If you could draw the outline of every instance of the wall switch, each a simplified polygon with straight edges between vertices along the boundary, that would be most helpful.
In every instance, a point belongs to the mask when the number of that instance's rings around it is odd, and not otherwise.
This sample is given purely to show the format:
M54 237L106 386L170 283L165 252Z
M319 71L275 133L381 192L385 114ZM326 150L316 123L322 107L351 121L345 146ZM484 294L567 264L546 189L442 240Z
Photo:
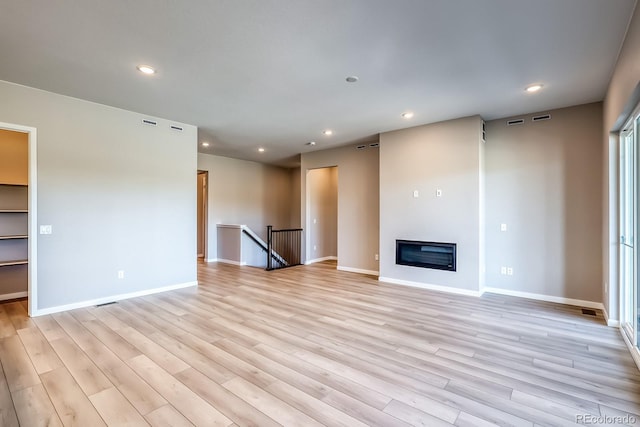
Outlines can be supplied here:
M507 224L503 223L500 226L500 231L504 232L507 231Z
M438 197L442 197L442 191L441 189L437 189L436 192L436 196Z
M52 225L40 225L40 234L44 235L48 235L52 234Z
M502 275L506 275L507 273L507 267L503 267L505 266L501 267L501 273Z
M375 253L374 258L377 262L379 260L379 256L380 255L376 254Z
M507 274L508 276L512 276L513 274L513 268L509 267L507 269Z
M418 198L419 196L419 192L418 190L414 190L413 192L413 196L414 198Z
M124 270L119 270L117 273L118 279L123 279L124 277Z

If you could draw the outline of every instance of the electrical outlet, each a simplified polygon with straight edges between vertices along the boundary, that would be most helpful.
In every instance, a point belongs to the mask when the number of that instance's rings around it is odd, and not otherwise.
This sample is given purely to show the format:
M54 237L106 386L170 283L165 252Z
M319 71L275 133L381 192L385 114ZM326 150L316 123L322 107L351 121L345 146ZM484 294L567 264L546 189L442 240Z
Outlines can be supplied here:
M379 256L380 255L376 254L375 253L374 258L377 262L379 260Z
M436 196L438 197L442 197L442 191L441 189L437 189L436 192Z
M500 231L504 232L507 231L507 224L503 223L502 223L500 227Z
M414 198L418 198L419 196L419 192L418 190L414 190L413 192L413 196Z
M507 274L508 276L512 276L513 274L513 269L512 267L508 267L507 270Z
M505 266L501 267L501 273L502 275L506 275L507 273L507 267L503 267Z
M125 274L124 270L119 270L117 273L118 279L123 279L124 277L124 272Z

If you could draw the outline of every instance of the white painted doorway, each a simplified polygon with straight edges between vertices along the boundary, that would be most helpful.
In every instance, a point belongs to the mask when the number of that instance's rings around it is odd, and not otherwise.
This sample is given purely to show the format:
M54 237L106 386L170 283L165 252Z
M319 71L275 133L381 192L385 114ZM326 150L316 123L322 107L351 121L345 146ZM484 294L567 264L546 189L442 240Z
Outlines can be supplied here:
M333 166L307 170L306 183L306 260L307 264L329 260L338 260L338 166Z
M197 178L197 254L198 258L207 259L207 244L208 212L207 208L208 204L208 171L198 171Z
M27 266L28 281L27 286L28 310L29 315L33 316L37 311L37 198L37 132L36 128L22 125L0 122L0 129L6 131L22 133L27 135L28 155L27 163L28 167L26 188L27 186L27 206L26 213L23 207L4 209L7 211L13 211L9 214L27 214L27 220L26 235L12 235L4 236L11 240L27 239L27 260L15 260L15 262L25 262ZM15 184L20 187L24 187L25 183L21 182L17 183L5 183L10 185Z

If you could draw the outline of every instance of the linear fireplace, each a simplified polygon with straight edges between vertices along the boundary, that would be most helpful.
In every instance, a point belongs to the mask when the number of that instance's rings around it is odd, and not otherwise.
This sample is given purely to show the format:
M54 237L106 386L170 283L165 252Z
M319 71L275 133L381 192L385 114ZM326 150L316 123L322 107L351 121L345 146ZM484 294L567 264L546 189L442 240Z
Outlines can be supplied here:
M396 264L403 265L452 271L456 271L456 243L431 242L404 240L396 240Z

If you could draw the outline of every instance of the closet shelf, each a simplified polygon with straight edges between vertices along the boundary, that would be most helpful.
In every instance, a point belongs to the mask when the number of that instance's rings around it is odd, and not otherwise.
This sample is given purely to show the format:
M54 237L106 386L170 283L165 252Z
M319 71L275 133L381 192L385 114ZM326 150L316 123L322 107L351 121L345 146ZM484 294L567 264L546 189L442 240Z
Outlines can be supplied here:
M0 261L0 267L9 266L24 265L28 264L28 260L13 260L11 261Z
M24 209L0 209L0 213L28 213L28 210Z
M0 186L11 186L24 187L28 187L28 184L10 183L0 183Z
M24 239L28 239L28 235L3 235L5 236L0 236L0 240L13 240Z

